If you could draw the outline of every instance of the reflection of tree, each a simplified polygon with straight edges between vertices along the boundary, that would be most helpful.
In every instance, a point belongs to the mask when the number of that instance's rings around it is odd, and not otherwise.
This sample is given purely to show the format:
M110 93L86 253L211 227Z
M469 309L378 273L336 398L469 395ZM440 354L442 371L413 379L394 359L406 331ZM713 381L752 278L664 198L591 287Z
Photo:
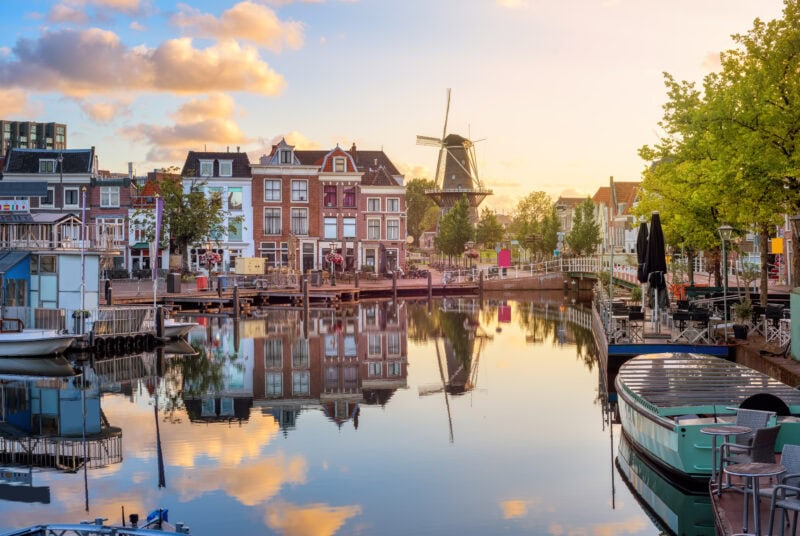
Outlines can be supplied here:
M468 314L457 312L446 312L438 311L438 319L442 335L445 337L446 341L452 349L454 356L458 362L468 369L472 357L473 341L473 332L464 327L474 325Z
M418 342L425 342L437 335L439 328L437 320L438 310L429 314L427 307L423 305L409 306L408 324L407 329L408 339Z
M192 345L197 354L188 356L174 357L167 362L163 380L166 387L166 399L163 406L166 420L174 423L180 420L175 416L175 412L184 408L184 400L200 398L207 393L221 390L224 386L225 368L228 361L234 361L238 358L237 354L229 355L215 351L211 356L208 348L193 341Z

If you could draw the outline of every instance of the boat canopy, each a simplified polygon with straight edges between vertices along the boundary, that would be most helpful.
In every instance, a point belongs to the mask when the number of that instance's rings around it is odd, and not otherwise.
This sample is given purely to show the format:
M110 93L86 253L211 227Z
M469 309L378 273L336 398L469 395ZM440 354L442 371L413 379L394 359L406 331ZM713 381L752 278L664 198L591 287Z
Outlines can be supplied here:
M734 412L730 408L736 408L753 400L754 395L768 394L777 398L787 406L792 415L800 415L800 390L795 389L765 374L727 360L707 355L684 353L666 353L638 356L623 364L617 376L618 389L623 389L643 408L657 415L664 416L697 413L725 414Z

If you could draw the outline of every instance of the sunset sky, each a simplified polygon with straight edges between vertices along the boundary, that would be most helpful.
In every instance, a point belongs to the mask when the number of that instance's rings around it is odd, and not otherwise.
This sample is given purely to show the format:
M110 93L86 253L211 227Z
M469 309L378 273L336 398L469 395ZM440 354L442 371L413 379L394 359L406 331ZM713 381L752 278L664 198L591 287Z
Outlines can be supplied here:
M181 165L188 150L244 150L257 157L283 136L299 148L320 149L356 144L361 149L383 149L408 178L432 176L437 150L415 145L415 135L441 135L448 86L453 89L448 131L481 140L477 145L481 179L496 192L490 205L508 211L520 195L540 189L554 196L592 194L613 175L618 180L639 180L644 164L635 153L641 145L655 142L665 96L662 72L699 83L705 74L719 67L718 53L733 46L730 34L749 31L756 16L766 20L781 17L781 0L308 0L190 0L183 2L160 0L0 0L0 119L67 122L69 148L96 146L102 170L125 171L132 160L137 174L169 165Z

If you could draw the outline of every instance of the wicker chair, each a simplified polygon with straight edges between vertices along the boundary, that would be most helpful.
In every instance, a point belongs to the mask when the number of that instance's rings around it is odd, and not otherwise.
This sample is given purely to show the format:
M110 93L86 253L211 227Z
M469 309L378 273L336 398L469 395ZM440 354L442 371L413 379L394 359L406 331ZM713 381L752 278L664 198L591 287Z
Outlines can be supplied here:
M788 511L793 511L792 534L797 530L798 511L800 513L800 487L800 461L800 445L785 444L782 450L781 457L781 463L787 471L778 477L778 485L772 487L760 489L760 496L771 497L770 521L768 534L772 534L775 510L781 509L785 518L781 530L781 535L788 520Z
M751 454L750 450L757 430L765 428L773 417L776 416L774 412L758 410L744 409L739 408L737 411L735 424L738 426L744 426L753 430L749 433L736 436L734 442L726 442L721 445L720 449L721 455L718 476L721 479L724 467L728 463L745 463L742 458L736 456L747 456ZM726 485L730 484L728 476L726 478ZM774 451L772 460L774 460Z

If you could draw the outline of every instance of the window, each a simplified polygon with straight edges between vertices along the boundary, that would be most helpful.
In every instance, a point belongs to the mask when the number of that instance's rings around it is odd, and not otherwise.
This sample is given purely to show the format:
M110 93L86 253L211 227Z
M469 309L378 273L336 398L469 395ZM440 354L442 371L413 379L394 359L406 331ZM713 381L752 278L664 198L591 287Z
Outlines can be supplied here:
M266 267L276 267L288 265L288 247L286 242L277 243L275 242L260 242L260 253L261 257L266 259Z
M398 212L400 211L399 206L399 199L397 198L389 198L387 199L386 200L386 205L387 209L385 209L389 212Z
M324 239L337 239L337 217L324 217Z
M292 155L292 151L290 150L281 150L283 151L279 151L279 162L282 164L292 164L293 162Z
M368 356L381 356L381 334L369 334L368 339Z
M344 157L334 157L333 161L334 173L344 173L346 170L346 163Z
M243 196L242 187L228 187L228 210L242 210Z
M282 381L283 380L282 373L271 372L266 374L266 395L276 397L282 396L283 392Z
M281 339L266 339L264 342L265 368L269 369L282 369L283 365L283 344Z
M79 207L79 188L64 188L64 207Z
M382 362L368 362L368 377L380 377L382 370Z
M344 335L344 357L357 357L357 346L356 339L354 335Z
M27 281L24 279L6 279L5 300L4 306L18 306L22 307L28 305L27 300Z
M365 256L365 264L374 268L376 265L376 253L375 249L366 249Z
M367 203L367 211L372 212L380 212L381 209L380 198L368 198Z
M387 220L387 240L399 240L400 223L399 220L393 219L389 219L391 220Z
M56 160L52 159L41 159L39 162L39 173L47 173L51 174L56 173Z
M308 201L308 182L305 180L292 180L291 185L292 190L291 197L292 202L304 202Z
M397 361L388 361L387 364L387 376L392 377L397 377L401 376L402 366L401 362Z
M47 187L47 193L46 197L40 197L39 207L54 207L54 187Z
M213 175L213 161L209 160L200 160L200 176L205 177L209 177Z
M57 273L57 257L53 255L40 255L39 258L39 266L38 273L43 274L53 274Z
M356 238L356 218L350 217L344 217L343 220L343 238Z
M380 219L368 219L367 226L367 239L374 240L380 240Z
M350 208L356 208L356 188L354 187L349 188L345 188L343 194L343 207Z
M391 356L400 356L401 350L400 333L387 333L387 354Z
M120 192L119 187L100 187L100 206L105 208L114 207L120 207Z
M297 235L308 235L308 209L302 208L291 208L291 232Z
M281 208L264 208L264 224L263 235L278 235L282 234L281 217Z
M232 177L232 160L219 160L219 176L224 177Z
M338 334L332 334L330 335L325 335L325 357L338 357Z
M324 207L335 207L337 200L337 189L336 185L324 185Z
M292 371L292 383L293 394L298 395L305 395L309 394L310 372L306 371Z
M96 221L98 239L100 239L103 243L107 243L107 241L120 242L124 240L124 218L98 218Z
M243 232L243 223L241 219L238 218L229 220L228 241L242 241Z
M308 340L299 337L295 342L292 348L292 356L293 368L299 369L302 368L309 368L310 361L309 356L309 349Z
M281 201L281 181L272 179L264 179L264 201Z
M218 186L214 186L216 187L208 187L207 189L209 196L208 194L209 199L213 199L218 198L221 202L223 193L223 188Z

